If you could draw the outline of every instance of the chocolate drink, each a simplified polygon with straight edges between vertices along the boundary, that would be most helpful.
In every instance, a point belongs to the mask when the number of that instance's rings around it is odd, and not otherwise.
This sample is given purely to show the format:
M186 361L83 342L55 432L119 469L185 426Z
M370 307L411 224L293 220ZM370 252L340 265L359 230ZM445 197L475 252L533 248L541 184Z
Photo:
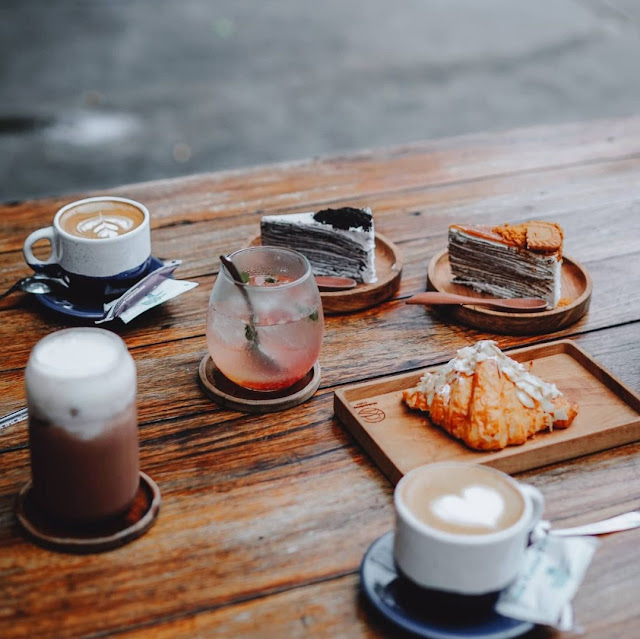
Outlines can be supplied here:
M92 522L121 513L131 504L139 487L139 475L135 365L122 340L115 334L96 328L64 329L47 336L34 347L27 366L26 375L33 495L39 507L50 515L67 521Z
M29 419L33 491L33 496L46 511L55 516L71 520L98 520L123 512L130 504L137 491L139 482L137 424L136 408L134 403L121 413L102 425L100 435L87 440L76 437L63 427L35 418Z

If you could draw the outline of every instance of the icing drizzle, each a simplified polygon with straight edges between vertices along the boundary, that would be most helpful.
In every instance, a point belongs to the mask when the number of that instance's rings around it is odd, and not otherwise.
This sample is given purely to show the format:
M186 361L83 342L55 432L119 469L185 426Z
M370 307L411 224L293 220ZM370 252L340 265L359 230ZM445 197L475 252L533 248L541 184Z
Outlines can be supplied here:
M563 420L567 418L566 410L558 407L553 403L554 399L562 395L555 384L546 382L529 372L526 367L505 355L498 347L495 341L489 340L480 340L476 344L460 349L455 357L446 364L434 372L428 372L422 377L417 389L425 395L430 407L436 394L447 400L451 390L451 384L461 375L472 376L478 363L491 359L497 363L500 372L516 385L518 398L525 407L533 408L538 402L544 411L552 415L554 420Z

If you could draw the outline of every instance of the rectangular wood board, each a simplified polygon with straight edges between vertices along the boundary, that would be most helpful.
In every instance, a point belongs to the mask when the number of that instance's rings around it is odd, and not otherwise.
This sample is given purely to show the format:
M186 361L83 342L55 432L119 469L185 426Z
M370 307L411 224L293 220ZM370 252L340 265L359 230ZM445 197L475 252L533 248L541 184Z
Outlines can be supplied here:
M559 390L578 403L579 412L570 428L539 433L524 444L490 452L472 450L430 422L426 414L408 409L402 401L402 391L417 386L424 370L355 385L336 391L334 399L335 413L393 484L414 467L435 461L454 460L486 464L508 473L515 473L566 460L632 442L640 439L640 397L625 386L569 339L532 346L506 352L510 357L523 363L531 362L533 373L546 381L555 383Z

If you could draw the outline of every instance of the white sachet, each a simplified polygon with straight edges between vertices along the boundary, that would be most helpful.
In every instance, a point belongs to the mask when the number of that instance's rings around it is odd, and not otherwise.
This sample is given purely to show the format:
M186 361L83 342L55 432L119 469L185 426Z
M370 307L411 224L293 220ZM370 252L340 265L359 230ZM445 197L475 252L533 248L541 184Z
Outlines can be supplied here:
M148 310L165 302L197 286L199 283L183 280L165 279L149 293L143 298L137 301L134 305L119 313L118 317L126 324L136 317Z
M501 593L495 607L496 611L504 616L550 626L566 631L574 629L571 602L581 583L599 542L595 537L556 537L548 535L536 540L526 551L522 568L516 581Z

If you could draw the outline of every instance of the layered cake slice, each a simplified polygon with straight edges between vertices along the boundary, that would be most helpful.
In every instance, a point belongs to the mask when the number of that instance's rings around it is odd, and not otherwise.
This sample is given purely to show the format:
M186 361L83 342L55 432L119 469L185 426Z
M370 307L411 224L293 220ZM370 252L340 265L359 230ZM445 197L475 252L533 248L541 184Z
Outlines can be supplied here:
M295 249L305 255L310 261L314 274L331 276L350 277L359 282L371 283L376 281L375 260L375 241L373 215L369 208L360 209L349 207L336 209L326 209L315 213L311 212L295 214L264 216L261 220L261 244Z
M563 231L559 225L552 222L532 221L514 225L506 224L497 227L454 225L450 226L448 239L449 259L454 282L469 286L478 291L504 298L525 297L538 297L544 299L552 307L556 306L561 296L561 278Z

